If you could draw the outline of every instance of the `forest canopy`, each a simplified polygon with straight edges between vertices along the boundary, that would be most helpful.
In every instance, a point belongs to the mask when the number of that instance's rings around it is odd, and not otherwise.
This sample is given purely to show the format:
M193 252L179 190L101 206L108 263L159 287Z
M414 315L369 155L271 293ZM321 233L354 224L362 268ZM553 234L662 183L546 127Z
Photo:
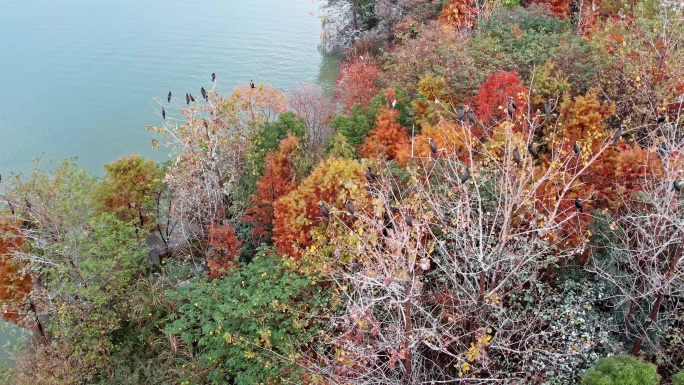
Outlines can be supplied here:
M682 384L684 373L684 65L684 8L677 1L539 0L340 0L324 2L323 49L344 51L334 90L303 84L282 91L267 83L245 84L224 95L209 86L203 98L174 107L157 100L164 124L150 127L154 147L172 148L171 161L161 164L135 155L105 165L102 179L89 174L72 161L37 166L31 174L6 176L0 188L0 304L3 319L29 331L1 378L13 384L525 384Z

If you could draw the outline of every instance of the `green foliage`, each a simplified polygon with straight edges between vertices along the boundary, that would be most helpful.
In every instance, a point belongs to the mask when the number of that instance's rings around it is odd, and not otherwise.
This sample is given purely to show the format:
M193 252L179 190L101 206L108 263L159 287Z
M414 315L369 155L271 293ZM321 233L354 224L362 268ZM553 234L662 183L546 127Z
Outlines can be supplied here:
M345 136L339 132L333 136L329 137L328 154L329 156L341 158L346 159L354 159L356 155L355 150L348 144Z
M594 77L593 70L593 57L591 47L572 31L569 21L556 18L548 10L538 7L523 8L515 7L511 9L505 8L488 19L480 22L477 27L477 35L473 38L469 50L476 63L476 67L489 74L494 72L515 70L526 83L530 80L535 67L551 61L567 76L577 93L583 93L592 83Z
M585 385L658 385L660 377L656 372L656 366L652 364L642 362L631 356L619 356L617 357L601 358L598 362L596 366L589 370L583 377L581 383Z
M335 118L332 123L332 127L346 138L347 143L354 148L360 145L365 139L370 131L373 127L374 118L370 119L365 112L363 108L358 105L355 105L352 110L350 116L340 115Z
M684 385L684 371L682 371L677 374L674 375L672 379L673 385Z
M277 150L280 142L290 134L298 138L303 139L306 133L306 128L303 119L298 119L293 112L287 112L278 116L277 121L264 123L251 140L252 148L250 153L247 158L248 164L247 183L242 185L249 190L246 198L254 193L256 180L262 175L266 156L269 151Z
M318 315L327 309L330 304L328 293L324 288L315 285L316 277L303 275L285 268L280 260L268 255L271 251L266 249L257 254L251 263L222 278L210 282L196 281L188 287L169 294L171 299L182 304L165 330L170 333L180 336L191 345L188 349L200 357L200 367L207 372L206 379L215 383L231 383L248 384L269 383L280 378L286 378L297 383L299 369L296 364L307 346L315 349L316 334L324 327Z
M33 370L41 372L42 383L52 383L62 381L69 383L95 382L107 375L107 370L113 366L113 358L118 351L121 330L128 321L130 290L136 279L143 271L145 258L144 249L136 235L136 227L121 221L111 214L103 214L89 219L84 228L73 228L72 234L41 249L34 248L34 254L53 263L41 267L41 281L51 296L50 322L46 327L46 333L54 343L26 355L22 364L22 373ZM138 338L134 335L125 338Z
M116 215L120 220L132 223L139 227L154 228L156 224L156 217L157 213L156 206L162 189L161 180L165 171L157 166L153 160L146 160L137 154L132 156L123 158L105 166L106 173L104 179L99 184L95 194L99 205L99 212L108 212Z
M357 104L352 109L350 115L338 115L333 121L331 125L336 131L344 135L347 144L355 149L364 142L369 133L375 126L378 112L380 108L389 106L392 101L388 101L384 90L372 99L369 108L364 108ZM398 90L395 96L397 100L396 108L399 112L399 116L396 121L406 127L410 127L414 121L408 95L406 91Z

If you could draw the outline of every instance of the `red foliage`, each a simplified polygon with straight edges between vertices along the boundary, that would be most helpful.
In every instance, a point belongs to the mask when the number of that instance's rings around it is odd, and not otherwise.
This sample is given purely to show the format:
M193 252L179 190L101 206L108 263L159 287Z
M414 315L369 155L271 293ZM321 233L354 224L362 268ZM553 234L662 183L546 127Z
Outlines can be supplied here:
M528 3L532 4L547 5L554 15L559 18L565 18L569 16L570 12L570 6L573 0L532 0Z
M20 314L19 309L23 308L22 304L27 294L31 291L32 283L31 276L21 273L21 267L12 256L12 252L20 248L23 243L23 239L16 227L6 224L0 224L0 303L4 308L1 315L4 320L15 323L20 321Z
M372 130L360 148L361 155L366 158L376 158L382 156L387 160L391 160L395 159L402 148L406 147L409 141L407 130L396 121L399 115L398 110L382 108L378 112L376 124L376 128Z
M515 114L518 116L527 109L527 103L529 91L526 87L522 85L522 81L517 75L515 71L505 72L502 71L491 75L481 86L477 95L469 99L475 112L480 120L494 124L503 120L508 119L508 114L506 109L509 97L513 97L517 107Z
M615 213L629 200L633 193L642 190L648 179L662 179L663 168L659 157L654 153L640 147L637 143L633 147L623 141L617 148L611 148L605 151L599 159L592 164L586 179L592 190L596 192L595 197L597 204L609 209Z
M238 266L238 257L240 253L241 242L237 238L235 230L232 226L224 226L220 227L211 227L209 230L209 244L210 250L207 257L207 264L209 271L210 278L218 278L226 274L227 271Z
M381 72L376 62L369 58L365 58L357 57L341 66L340 72L336 84L334 94L337 101L341 102L346 113L351 110L355 104L359 104L363 107L368 107L372 98L376 96L380 90L379 81L381 76Z
M289 136L280 143L278 152L269 152L266 157L264 173L257 183L257 193L251 197L252 206L247 211L241 221L253 224L252 236L259 243L271 241L273 234L272 230L274 215L274 210L273 206L276 200L292 191L297 187L295 179L295 166L292 161L299 149L299 139L293 136Z

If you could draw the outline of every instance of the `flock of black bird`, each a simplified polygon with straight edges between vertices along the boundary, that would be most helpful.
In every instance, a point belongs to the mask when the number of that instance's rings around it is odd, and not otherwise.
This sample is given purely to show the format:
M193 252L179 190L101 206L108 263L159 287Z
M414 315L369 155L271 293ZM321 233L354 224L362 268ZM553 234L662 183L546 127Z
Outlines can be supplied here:
M191 102L195 103L195 99L191 93L185 93L186 105L190 105ZM200 91L203 99L208 102L208 93L204 87L201 87ZM170 103L172 99L172 93L170 90L167 95L167 102ZM166 112L163 106L161 114L164 121L166 118ZM216 82L216 73L212 73L211 76L212 82ZM254 82L250 80L250 87L255 88Z
M476 120L475 115L472 110L468 105L463 105L457 112L457 121L464 124L466 116L470 124L474 124ZM507 112L511 120L513 120L517 106L513 97L509 97L507 103ZM428 137L428 145L432 156L436 161L439 156L438 149L432 137ZM617 146L623 133L623 128L620 122L617 128L613 135L612 142L612 146ZM377 181L378 177L376 173L368 166L365 175L367 180L370 183ZM536 160L539 156L537 149L534 144L530 142L527 146L528 153ZM470 168L466 166L463 174L458 177L461 183L467 182L471 176L471 172ZM551 99L547 99L544 104L544 111L548 121L552 112ZM522 156L516 146L513 151L513 161L519 166L522 161ZM330 213L324 202L319 202L319 208L324 218L329 219ZM575 198L574 205L579 213L583 213L583 204L581 199ZM350 199L346 202L349 214L354 218L354 206ZM582 152L578 142L573 142L573 153L578 155ZM676 179L673 183L673 190L677 192L681 192L682 186ZM412 219L407 213L404 215L407 226L412 227ZM657 123L662 125L666 120L666 116L662 115L657 118ZM392 108L396 107L396 99L392 103ZM435 103L439 103L436 98ZM253 88L253 82L250 82Z
M465 105L458 112L457 119L463 123L466 116L471 124L475 123L475 115L469 106ZM509 97L507 105L507 112L512 120L517 107L513 97ZM428 143L433 159L438 160L438 149L432 137L428 137ZM623 132L622 124L618 124L618 127L613 135L613 146L617 145ZM365 176L368 182L375 182L378 178L377 174L368 166ZM467 182L471 176L470 168L466 166L463 175L458 176L461 183ZM319 202L319 208L324 218L329 219L330 213L324 202ZM346 204L348 212L353 219L355 216L355 209L351 199L347 199ZM519 166L522 160L522 156L516 146L513 151L513 156L515 163ZM538 153L533 143L529 143L527 147L529 153L534 159L538 159ZM545 113L548 120L551 113L551 107L550 102L548 98L544 104ZM576 198L574 202L576 208L579 213L583 213L583 205L580 199ZM682 186L676 179L673 183L673 190L677 192L681 192ZM186 93L185 98L188 105L195 100L191 93ZM413 224L410 216L407 212L404 216L408 226L412 228ZM8 198L6 200L9 208L12 215L15 215L15 210L13 205ZM577 142L573 143L573 152L578 155L581 151ZM204 87L201 87L201 96L208 102L208 94ZM25 198L25 207L30 212L32 208L29 198ZM657 124L665 123L666 115L662 115L657 118ZM170 90L167 95L167 102L171 103L172 97L172 93ZM216 81L216 73L211 73L212 82ZM162 109L162 116L165 121L166 113L163 106ZM250 88L254 89L255 87L253 80L250 80ZM394 108L397 100L393 100L392 107ZM2 182L2 177L0 173L0 182Z

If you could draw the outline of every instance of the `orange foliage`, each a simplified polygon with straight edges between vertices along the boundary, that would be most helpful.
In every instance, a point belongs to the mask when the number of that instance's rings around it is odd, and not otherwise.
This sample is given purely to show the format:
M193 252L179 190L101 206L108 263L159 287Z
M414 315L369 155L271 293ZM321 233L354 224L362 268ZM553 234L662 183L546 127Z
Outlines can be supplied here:
M517 117L527 109L527 103L529 90L522 85L522 81L517 75L515 71L505 72L502 71L491 75L481 86L477 95L473 97L469 100L478 118L484 121L494 124L503 120L508 119L507 106L509 97L513 97L517 107L515 114Z
M241 241L237 240L235 229L231 226L223 226L221 227L211 227L209 230L209 244L210 250L207 259L207 265L210 277L214 278L218 278L226 274L227 271L238 266L238 258L240 253Z
M545 240L553 244L560 250L568 250L579 247L586 239L587 230L592 222L591 210L595 208L590 198L591 194L584 188L578 185L563 195L562 173L558 173L555 178L542 182L535 192L536 197L535 204L535 212L544 213L546 217L554 218L553 222L558 226L555 230L546 235ZM579 213L574 203L577 198L582 202L583 212ZM545 217L536 217L536 221L545 221Z
M642 186L650 184L649 179L662 180L663 169L660 159L655 152L642 148L637 143L633 147L624 142L616 148L607 149L597 161L593 163L587 176L587 183L591 185L596 194L595 198L597 203L615 212L624 204L625 198L629 198L634 192L642 190Z
M334 93L336 100L342 103L345 112L349 112L355 104L359 104L363 107L368 107L372 98L376 96L380 90L379 83L381 72L377 64L370 58L363 58L357 57L341 66L340 72L337 80Z
M463 27L466 28L470 28L474 26L475 20L475 12L474 5L472 0L449 0L448 3L443 6L439 19L447 25L459 28Z
M297 155L299 147L299 139L290 135L280 143L278 152L269 152L266 157L264 172L262 177L257 182L257 193L251 197L252 206L246 211L242 221L253 224L252 236L259 243L270 241L273 236L272 229L274 216L273 207L276 200L292 191L296 188L295 173L295 166L292 158Z
M435 126L427 125L423 125L421 129L421 134L414 137L413 144L413 157L428 158L432 157L429 145L429 138L432 137L438 149L439 158L457 158L463 162L468 162L468 149L467 145L469 133L466 128L454 122L442 121ZM399 164L404 165L408 163L412 157L411 150L411 144L409 143L402 147L397 156L397 160Z
M365 190L359 187L366 184L363 167L356 161L332 157L321 163L298 187L275 202L274 211L274 243L280 252L291 256L298 261L302 255L301 249L309 246L314 242L310 233L312 229L327 222L323 217L319 208L319 203L323 201L334 216L335 207L342 207L347 198L354 198Z
M572 100L565 100L562 104L561 108L563 118L560 126L563 131L559 133L558 139L562 143L553 143L562 145L563 153L568 154L572 152L574 143L577 142L581 149L581 157L585 162L601 146L606 137L611 134L604 129L604 121L615 113L615 106L607 102L601 103L598 98L598 90L594 89L589 91L586 95L574 97Z
M406 128L400 125L397 121L399 114L398 110L382 108L378 112L376 124L376 128L372 130L366 140L360 147L360 154L366 158L374 158L382 156L387 160L392 160L396 158L400 149L406 146L409 140Z
M20 319L20 311L24 299L31 290L32 284L31 276L21 273L21 267L12 256L12 252L20 248L23 243L23 238L16 227L3 222L0 226L0 303L3 307L1 316L6 321L18 323Z

